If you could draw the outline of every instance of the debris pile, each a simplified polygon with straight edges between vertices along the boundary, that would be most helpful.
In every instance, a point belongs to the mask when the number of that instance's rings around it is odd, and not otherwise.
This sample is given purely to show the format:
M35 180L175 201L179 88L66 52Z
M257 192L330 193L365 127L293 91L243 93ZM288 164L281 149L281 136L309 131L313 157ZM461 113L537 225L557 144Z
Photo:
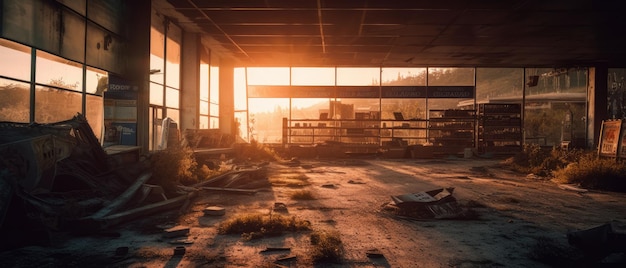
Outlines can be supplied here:
M598 262L602 261L612 254L621 254L622 258L620 263L624 264L626 256L626 224L616 221L612 221L605 224L585 230L575 231L567 233L567 237L569 244L581 250L585 256L585 261L590 262Z
M48 124L28 124L9 122L0 122L0 234L8 240L19 242L19 244L2 243L2 247L11 248L28 244L26 236L36 234L35 229L41 230L31 242L45 240L49 232L66 230L84 233L94 232L151 214L185 208L200 191L218 191L230 193L253 194L260 188L269 186L265 167L254 167L236 168L193 185L176 185L174 193L154 179L150 161L142 161L121 162L103 148L83 115L79 114L70 120ZM221 136L217 141L207 141L203 138L193 144L198 148L198 144L225 145L232 143L227 137Z
M391 196L393 203L386 203L385 210L394 212L398 216L416 219L456 219L465 217L467 211L460 206L453 194L454 188L440 188L433 190L393 196Z

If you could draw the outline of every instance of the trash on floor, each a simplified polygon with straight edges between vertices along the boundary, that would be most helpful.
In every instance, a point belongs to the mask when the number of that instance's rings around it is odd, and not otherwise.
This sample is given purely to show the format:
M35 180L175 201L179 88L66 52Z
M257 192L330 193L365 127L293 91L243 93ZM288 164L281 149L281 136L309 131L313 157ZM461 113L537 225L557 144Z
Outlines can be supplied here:
M389 204L396 213L400 216L419 219L449 219L462 217L465 211L457 202L456 198L453 195L454 188L440 188L434 190L391 196L393 204Z

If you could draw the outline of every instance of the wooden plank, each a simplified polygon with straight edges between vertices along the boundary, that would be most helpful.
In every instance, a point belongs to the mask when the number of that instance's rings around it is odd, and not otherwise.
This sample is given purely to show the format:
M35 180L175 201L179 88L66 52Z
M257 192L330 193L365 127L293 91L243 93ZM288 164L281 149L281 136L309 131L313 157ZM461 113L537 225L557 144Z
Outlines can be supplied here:
M215 187L199 187L198 189L204 190L208 190L217 191L234 193L245 194L256 194L257 192L257 190L242 189L231 188Z
M104 217L112 213L117 211L130 200L141 187L141 186L151 178L152 173L144 173L124 192L108 205L89 217L96 219Z

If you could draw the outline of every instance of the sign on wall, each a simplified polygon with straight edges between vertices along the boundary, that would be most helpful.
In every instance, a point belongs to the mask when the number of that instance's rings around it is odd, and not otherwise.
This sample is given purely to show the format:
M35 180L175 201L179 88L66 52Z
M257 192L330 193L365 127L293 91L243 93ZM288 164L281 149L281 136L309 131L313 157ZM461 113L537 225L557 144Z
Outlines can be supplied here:
M598 153L600 156L611 157L616 157L617 155L620 140L621 136L622 124L622 120L613 120L609 121L603 121L601 131Z

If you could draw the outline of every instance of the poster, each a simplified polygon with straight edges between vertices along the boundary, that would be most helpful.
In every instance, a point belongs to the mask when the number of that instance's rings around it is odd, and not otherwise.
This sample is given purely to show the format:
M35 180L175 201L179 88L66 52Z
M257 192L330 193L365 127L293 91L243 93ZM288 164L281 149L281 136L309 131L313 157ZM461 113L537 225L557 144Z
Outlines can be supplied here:
M599 149L599 155L609 157L617 157L618 144L620 137L620 132L622 128L621 124L621 120L613 120L609 121L603 121L600 138Z

